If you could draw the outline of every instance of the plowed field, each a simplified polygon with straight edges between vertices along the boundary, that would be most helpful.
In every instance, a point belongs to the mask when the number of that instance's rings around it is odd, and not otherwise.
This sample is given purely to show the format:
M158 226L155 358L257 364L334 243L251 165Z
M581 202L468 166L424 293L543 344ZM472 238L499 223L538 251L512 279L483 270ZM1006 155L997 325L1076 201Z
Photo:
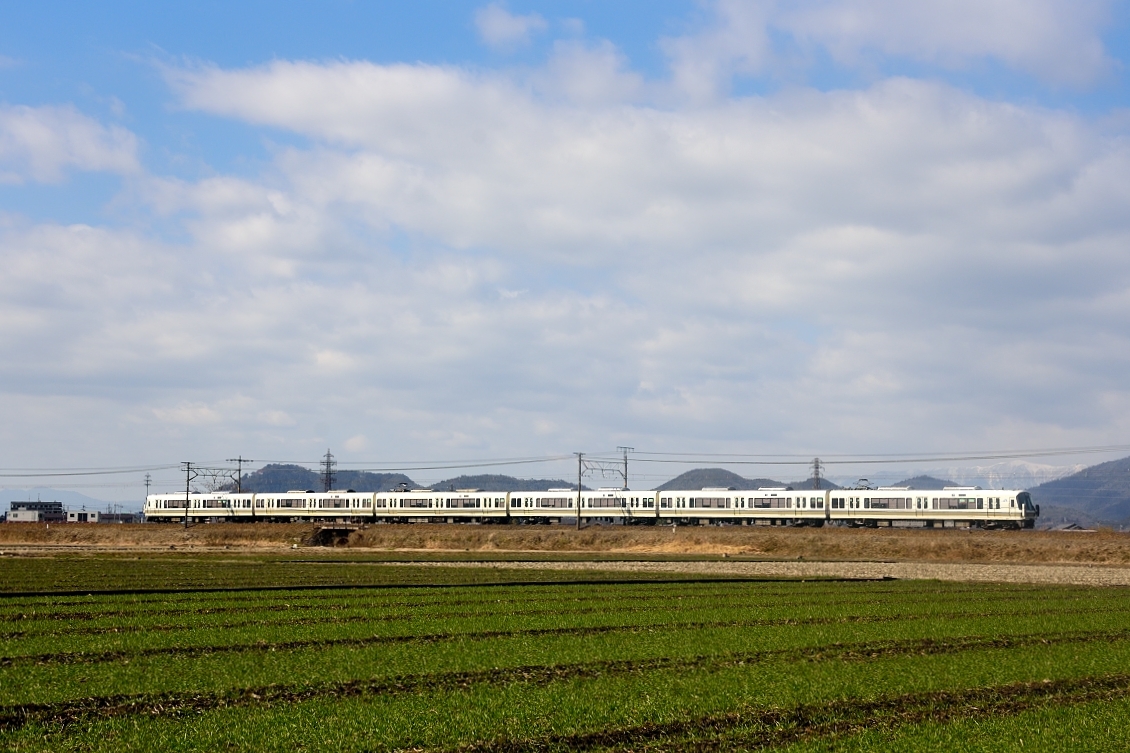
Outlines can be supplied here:
M1130 590L1118 587L893 580L755 578L656 570L540 569L534 564L476 567L175 554L157 557L0 558L0 749L22 751L243 750L247 751L852 750L1106 750L1126 747L1130 726Z

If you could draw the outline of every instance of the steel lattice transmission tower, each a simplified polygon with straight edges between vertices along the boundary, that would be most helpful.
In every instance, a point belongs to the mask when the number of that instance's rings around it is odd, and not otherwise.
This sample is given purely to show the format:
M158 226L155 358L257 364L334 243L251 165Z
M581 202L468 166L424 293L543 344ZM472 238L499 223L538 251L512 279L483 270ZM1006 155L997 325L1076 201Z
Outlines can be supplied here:
M813 488L818 490L821 489L821 481L822 477L821 473L824 466L818 457L813 459L812 463L813 471Z
M336 479L335 470L337 463L329 449L328 449L321 463L322 469L322 477L324 492L328 492L333 489Z

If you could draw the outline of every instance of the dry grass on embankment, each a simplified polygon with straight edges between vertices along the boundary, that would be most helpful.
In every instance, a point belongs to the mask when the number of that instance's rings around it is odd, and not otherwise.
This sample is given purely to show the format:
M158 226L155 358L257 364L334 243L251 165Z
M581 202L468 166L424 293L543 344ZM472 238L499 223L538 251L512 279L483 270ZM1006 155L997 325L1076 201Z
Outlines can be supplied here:
M536 555L594 554L670 558L705 556L777 560L1055 563L1130 565L1130 534L1105 531L1090 533L1073 532L883 529L680 526L633 527L615 526L589 526L579 532L568 526L429 524L378 525L354 531L345 546L354 552L454 553L464 557L480 554L498 557L508 553ZM180 550L197 551L221 549L265 552L290 550L296 542L308 554L325 548L305 546L316 528L308 524L198 524L187 529L172 525L0 524L0 546L26 553L85 550L109 551Z

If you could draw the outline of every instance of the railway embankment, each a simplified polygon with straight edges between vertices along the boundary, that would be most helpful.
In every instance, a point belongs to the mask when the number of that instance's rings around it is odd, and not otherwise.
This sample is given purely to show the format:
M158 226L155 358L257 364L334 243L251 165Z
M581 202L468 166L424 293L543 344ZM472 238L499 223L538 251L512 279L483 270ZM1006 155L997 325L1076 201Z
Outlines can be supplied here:
M568 525L377 524L366 526L331 539L337 546L309 546L320 526L308 524L237 524L215 523L189 526L157 525L0 524L0 550L30 554L93 551L222 551L266 552L299 551L320 556L327 552L380 553L409 559L419 557L507 559L511 558L716 559L772 561L849 561L965 563L1058 564L1130 566L1130 534L1113 531L1013 531L893 529L805 528L741 526L587 526L579 531Z

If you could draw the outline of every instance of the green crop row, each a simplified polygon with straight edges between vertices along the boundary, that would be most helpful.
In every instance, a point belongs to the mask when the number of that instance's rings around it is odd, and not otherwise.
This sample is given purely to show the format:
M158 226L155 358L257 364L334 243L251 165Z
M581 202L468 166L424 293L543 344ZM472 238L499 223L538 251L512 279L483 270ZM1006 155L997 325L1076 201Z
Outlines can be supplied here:
M1040 681L1096 678L1116 702L1123 687L1110 678L1130 668L1130 592L1126 590L919 582L657 581L619 582L609 573L579 584L575 573L282 561L182 557L162 558L147 582L160 589L179 582L256 583L265 590L0 597L0 750L383 750L401 747L474 750L633 748L635 740L657 750L827 744L864 746L894 736L913 749L957 726L962 716L931 727L921 711L940 701L921 694L953 690L953 708L994 708L994 691L1035 681L1031 713L1060 713L1039 703L1092 708L1081 689L1042 701ZM129 572L140 560L76 559L55 561L56 573L80 582L84 563L100 578ZM318 590L271 590L310 569L326 582L367 587ZM68 591L40 574L48 590Z
M1065 615L1051 631L1044 616L1024 620L1008 617L946 619L942 621L888 622L743 627L655 626L648 628L590 631L578 630L553 633L467 634L433 632L394 640L343 642L319 641L301 645L247 644L224 650L138 652L75 657L69 663L45 661L0 665L0 703L47 702L68 698L125 693L208 690L301 682L318 684L428 672L468 671L486 668L560 665L597 661L645 660L660 657L718 656L880 641L948 641L953 639L1072 635L1095 635L1106 641L1126 637L1124 614L1107 615Z
M510 569L415 566L372 562L315 562L247 557L183 556L150 556L134 559L116 557L0 558L0 592L69 592L130 589L247 588L445 583L452 584L517 581L528 582L631 580L639 581L672 580L676 577L660 573Z
M1048 597L975 602L967 606L937 596L931 599L863 599L824 606L808 599L801 608L786 602L773 606L752 605L745 595L751 587L733 588L728 598L704 604L693 600L686 608L678 597L667 593L663 599L628 599L619 586L608 586L608 605L602 608L586 597L583 608L573 609L558 599L545 606L538 600L553 592L547 588L509 589L495 594L498 598L475 605L465 605L458 611L443 611L444 604L438 602L414 611L409 602L392 609L357 598L292 613L287 593L276 594L274 603L257 604L255 609L230 611L217 615L183 610L175 622L156 609L132 619L122 614L112 621L81 622L72 633L58 628L45 609L35 621L22 621L5 643L4 657L110 652L150 652L166 649L235 647L262 644L309 644L429 635L463 635L549 631L692 627L727 625L749 629L783 624L841 623L847 626L883 621L894 623L940 619L991 618L1059 620L1123 615L1130 606L1124 598L1092 599L1082 605L1079 600ZM583 594L587 591L570 586L572 593ZM46 629L31 629L46 622Z
M143 714L81 720L70 725L32 724L0 733L0 744L10 750L387 750L401 748L444 749L493 742L497 749L601 749L600 738L625 741L665 724L693 741L697 728L717 736L728 732L724 725L703 725L702 720L735 719L733 726L755 725L797 705L860 702L918 692L973 688L1074 677L1099 677L1126 669L1130 645L1070 645L964 652L956 655L895 657L851 662L784 662L696 671L654 671L639 675L592 677L535 685L518 682L500 686L475 685L467 689L340 698L332 697L232 707L179 715Z
M861 604L939 607L954 604L970 608L978 604L998 605L1005 602L1053 601L1063 603L1107 602L1110 597L1097 592L1062 589L1024 590L985 587L974 591L949 584L873 583L836 583L834 589L807 583L784 584L750 583L712 584L608 584L597 588L571 584L519 587L523 596L547 609L606 605L609 601L696 604L711 607L737 602L752 608L816 606L826 611L838 605L849 609ZM233 614L240 609L272 609L282 604L294 607L362 607L409 611L458 607L490 609L511 602L515 588L501 585L482 589L433 588L431 594L418 590L374 588L308 591L272 591L106 595L75 597L10 597L0 600L0 624L32 620L97 619L102 616L135 619L149 613L165 615L222 610Z
M1064 705L1053 701L1036 708L1009 714L986 715L970 714L969 718L939 722L926 721L894 728L865 730L855 734L844 734L806 740L783 748L788 753L858 753L881 750L891 753L920 753L924 751L953 751L963 753L1000 753L1004 751L1056 751L1062 753L1109 753L1130 748L1126 721L1130 716L1130 697Z

